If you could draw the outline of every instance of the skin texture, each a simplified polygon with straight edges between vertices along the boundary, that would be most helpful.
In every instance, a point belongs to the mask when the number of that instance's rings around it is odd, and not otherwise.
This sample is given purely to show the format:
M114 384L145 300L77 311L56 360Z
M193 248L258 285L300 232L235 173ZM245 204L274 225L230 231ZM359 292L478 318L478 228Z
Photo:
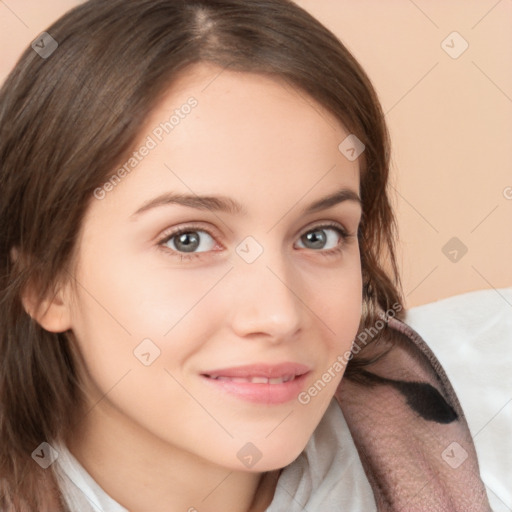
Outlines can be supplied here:
M192 96L198 103L101 201L93 197L78 242L73 279L61 286L38 320L49 331L71 330L86 363L89 407L68 447L107 493L131 511L195 510L235 512L264 510L274 495L277 470L291 463L302 451L326 409L342 376L342 371L306 406L294 399L283 404L251 403L207 385L200 374L208 370L258 363L298 362L311 367L305 388L316 382L341 354L350 349L361 315L361 267L356 233L362 209L357 201L349 200L306 216L301 209L343 187L359 194L359 163L348 161L337 148L348 134L337 120L313 100L284 82L250 73L237 73L200 63L181 76L142 127L139 148L154 129ZM132 216L142 205L165 192L227 196L240 202L248 210L245 215L166 204ZM202 239L195 258L182 261L175 239L168 240L172 229L189 226ZM135 357L134 350L146 338L159 348L159 356L147 367ZM235 250L250 235L264 252L249 264ZM236 455L250 441L261 452L261 460L248 469ZM327 236L324 248L313 245L301 236L312 231ZM337 223L350 234L345 240L332 228L312 229L329 222ZM334 248L340 251L326 256L325 252Z

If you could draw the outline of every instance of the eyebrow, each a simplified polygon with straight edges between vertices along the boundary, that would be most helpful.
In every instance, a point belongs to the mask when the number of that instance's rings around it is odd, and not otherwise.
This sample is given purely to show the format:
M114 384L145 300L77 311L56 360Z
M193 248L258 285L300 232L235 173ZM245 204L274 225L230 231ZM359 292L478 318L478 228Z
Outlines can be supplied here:
M131 216L132 219L147 211L158 207L176 204L201 210L207 210L217 212L222 212L234 215L247 215L247 209L239 202L231 198L224 196L204 196L174 193L170 192L161 195L146 202L135 212ZM309 214L326 209L346 201L352 201L362 205L361 197L353 190L344 188L315 201L301 211L302 214Z

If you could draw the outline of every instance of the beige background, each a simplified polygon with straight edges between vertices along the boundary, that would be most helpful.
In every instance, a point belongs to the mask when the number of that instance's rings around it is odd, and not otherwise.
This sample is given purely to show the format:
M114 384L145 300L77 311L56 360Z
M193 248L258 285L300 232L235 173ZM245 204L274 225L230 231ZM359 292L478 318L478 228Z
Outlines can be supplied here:
M391 132L393 147L393 190L400 230L399 256L406 300L410 307L468 291L512 286L512 64L512 0L449 0L297 0L300 4L336 33L367 71L379 94ZM80 2L71 0L0 0L0 83L4 80L25 47L58 16ZM454 236L458 239L454 244L442 249ZM461 243L468 249L462 257Z

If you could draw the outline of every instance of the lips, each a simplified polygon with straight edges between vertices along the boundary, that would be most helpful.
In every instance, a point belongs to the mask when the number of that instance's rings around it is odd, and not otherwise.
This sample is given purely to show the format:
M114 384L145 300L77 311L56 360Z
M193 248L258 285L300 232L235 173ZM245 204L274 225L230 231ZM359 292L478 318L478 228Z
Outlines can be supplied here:
M310 371L309 367L300 363L286 362L274 365L260 364L250 365L214 370L203 373L204 376L216 379L244 379L240 381L258 383L280 383L289 381Z
M245 401L268 404L281 404L295 399L304 387L307 376L311 370L308 366L298 363L287 362L275 365L257 364L209 371L201 374L207 384L219 391L225 392Z

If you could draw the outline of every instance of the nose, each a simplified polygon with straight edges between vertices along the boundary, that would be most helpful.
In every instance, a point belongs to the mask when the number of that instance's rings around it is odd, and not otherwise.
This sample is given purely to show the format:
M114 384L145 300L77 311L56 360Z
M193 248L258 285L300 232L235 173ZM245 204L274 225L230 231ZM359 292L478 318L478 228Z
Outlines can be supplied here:
M304 299L301 295L299 278L295 275L291 266L282 255L269 257L264 254L251 264L239 260L231 274L232 298L230 320L233 331L240 337L264 337L270 341L277 342L294 337L300 329L306 317Z

